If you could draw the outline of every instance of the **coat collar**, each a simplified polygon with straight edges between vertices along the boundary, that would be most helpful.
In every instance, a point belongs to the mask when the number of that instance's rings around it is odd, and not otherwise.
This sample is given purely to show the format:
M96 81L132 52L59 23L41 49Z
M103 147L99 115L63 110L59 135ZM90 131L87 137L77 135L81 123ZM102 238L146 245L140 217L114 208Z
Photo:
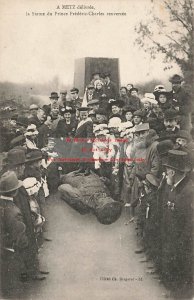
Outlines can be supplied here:
M9 197L1 195L0 194L0 199L7 200L9 200L13 202L13 197Z

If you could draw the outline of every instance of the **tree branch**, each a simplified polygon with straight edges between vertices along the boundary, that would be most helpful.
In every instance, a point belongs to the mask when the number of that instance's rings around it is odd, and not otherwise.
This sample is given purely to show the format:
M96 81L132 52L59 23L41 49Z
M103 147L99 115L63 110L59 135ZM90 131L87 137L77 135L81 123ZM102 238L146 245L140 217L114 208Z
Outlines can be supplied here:
M190 30L186 23L181 19L169 4L165 1L164 2L167 8L171 11L172 15L174 15L176 17L177 21L181 22L183 26L187 29L188 32L190 32Z
M165 35L165 36L177 44L182 50L183 51L189 56L189 52L188 52L183 48L181 44L180 44L174 39L170 36L166 34Z

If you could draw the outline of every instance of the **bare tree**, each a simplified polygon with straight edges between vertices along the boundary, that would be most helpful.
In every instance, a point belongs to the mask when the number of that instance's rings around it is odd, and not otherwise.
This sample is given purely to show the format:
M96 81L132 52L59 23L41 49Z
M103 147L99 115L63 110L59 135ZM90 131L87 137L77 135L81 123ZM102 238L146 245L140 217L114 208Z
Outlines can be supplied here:
M171 67L171 62L176 62L180 67L184 76L186 81L191 85L193 84L193 65L194 43L193 0L150 0L151 9L149 13L149 17L146 21L142 21L134 28L138 36L135 42L147 52L151 54L151 58L155 59L158 53L162 53L164 61L166 64L166 69Z

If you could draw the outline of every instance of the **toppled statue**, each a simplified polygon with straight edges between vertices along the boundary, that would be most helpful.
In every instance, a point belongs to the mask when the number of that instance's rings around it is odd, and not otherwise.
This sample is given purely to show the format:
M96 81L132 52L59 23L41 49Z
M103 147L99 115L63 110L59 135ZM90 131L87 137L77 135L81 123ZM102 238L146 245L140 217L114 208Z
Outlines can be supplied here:
M72 172L67 174L62 177L62 182L63 184L59 186L58 190L60 191L61 197L64 201L81 214L86 214L92 212L97 218L100 223L108 225L118 220L121 214L122 208L122 203L113 200L110 195L110 192L106 186L102 181L99 176L93 173L88 176L79 175Z

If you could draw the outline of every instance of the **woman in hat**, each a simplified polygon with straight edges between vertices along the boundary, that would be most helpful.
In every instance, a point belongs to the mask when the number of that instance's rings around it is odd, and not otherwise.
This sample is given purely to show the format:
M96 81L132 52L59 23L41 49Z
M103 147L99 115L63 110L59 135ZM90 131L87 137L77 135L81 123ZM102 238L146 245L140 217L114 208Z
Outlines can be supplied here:
M124 102L121 100L110 99L109 101L108 108L110 112L110 117L112 117L116 115L120 115L122 120L122 107L124 106Z
M28 126L24 135L25 135L26 139L27 152L31 151L33 149L38 149L37 144L37 140L38 132L36 126L37 125L32 124L30 125L28 125Z
M159 106L163 112L164 113L166 109L168 109L172 107L172 94L171 92L167 92L165 89L162 89L158 90L152 93L155 95L156 102L157 101Z
M134 110L133 109L131 106L125 106L124 105L123 110L122 112L124 117L124 121L128 122L132 122Z
M93 95L93 99L97 99L100 100L102 96L103 95L105 94L103 86L104 85L102 81L100 80L96 80L94 83L95 89Z
M67 107L62 109L63 119L61 119L58 123L58 124L56 128L56 137L61 138L61 137L63 138L70 137L74 137L76 131L77 125L77 121L74 119L72 119L72 113L75 113L75 109L74 111L71 107Z

